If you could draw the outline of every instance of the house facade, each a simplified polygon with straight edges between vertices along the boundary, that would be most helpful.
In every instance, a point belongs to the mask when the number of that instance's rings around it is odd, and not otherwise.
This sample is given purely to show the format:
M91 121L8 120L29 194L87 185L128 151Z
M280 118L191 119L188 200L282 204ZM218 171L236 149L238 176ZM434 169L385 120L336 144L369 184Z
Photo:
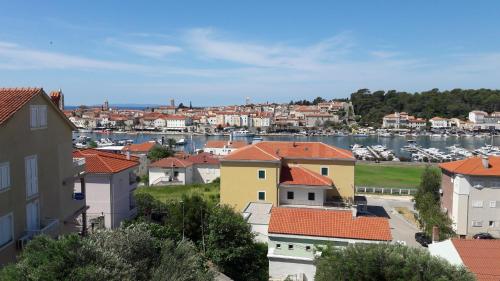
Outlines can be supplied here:
M449 119L444 118L440 117L434 117L429 120L429 121L431 124L431 128L441 129L443 128L447 128L451 127L449 120Z
M291 204L322 205L332 203L353 203L354 195L354 171L355 159L350 151L338 148L317 142L275 142L263 141L242 148L221 159L221 203L231 205L238 211L243 211L250 202L268 203L278 206L284 204Z
M244 141L233 141L229 140L231 141L207 141L203 149L203 151L217 156L224 156L228 155L232 152L245 146L249 144L248 143Z
M216 179L220 177L220 164L219 159L215 157L209 153L203 152L195 155L191 155L184 159L194 164L193 165L192 182L195 183L211 183Z
M357 243L389 243L392 239L388 218L359 216L348 210L332 210L312 208L306 208L278 207L271 210L268 232L268 243L269 277L273 280L284 280L288 277L294 280L314 280L316 269L314 262L315 257L321 255L321 248L330 245L341 247Z
M160 185L184 185L192 183L193 175L193 163L189 161L183 159L179 159L174 157L167 157L169 158L164 158L150 164L149 167L149 186Z
M85 160L72 157L72 130L77 129L58 108L41 88L1 88L0 93L0 140L0 265L14 261L16 256L26 243L36 235L45 234L53 237L64 233L85 231L81 224L86 220L85 188L76 195L74 181L83 182L82 176L85 166Z
M132 218L136 215L137 211L133 194L137 186L137 181L136 170L139 164L138 158L114 153L110 153L92 149L86 149L84 150L78 150L73 152L74 157L84 158L86 162L85 184L87 205L89 206L88 212L88 221L91 227L97 224L109 229L114 229L119 227L124 220ZM76 189L81 187L80 182L75 182Z
M462 237L469 237L475 234L485 232L489 233L495 237L500 238L500 157L496 156L490 156L488 157L474 157L462 160L439 164L442 172L441 197L441 207L448 215L452 221L455 232Z

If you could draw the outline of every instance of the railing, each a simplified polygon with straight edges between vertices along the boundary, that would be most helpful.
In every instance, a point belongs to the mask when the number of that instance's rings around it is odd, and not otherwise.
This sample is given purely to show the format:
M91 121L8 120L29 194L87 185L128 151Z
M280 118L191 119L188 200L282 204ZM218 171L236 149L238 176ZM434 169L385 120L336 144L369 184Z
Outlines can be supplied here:
M59 220L57 219L46 219L41 221L41 224L39 229L31 230L27 230L25 231L27 236L31 239L35 236L43 234L51 236L53 236L57 235L59 226Z
M182 184L182 182L177 179L179 178L165 177L161 177L155 180L155 181L151 183L151 186L157 185L161 183L166 183L170 185Z
M412 195L416 194L417 190L416 188L405 188L401 187L401 188L379 187L374 187L356 186L356 192L359 193L371 193L375 194L396 195Z

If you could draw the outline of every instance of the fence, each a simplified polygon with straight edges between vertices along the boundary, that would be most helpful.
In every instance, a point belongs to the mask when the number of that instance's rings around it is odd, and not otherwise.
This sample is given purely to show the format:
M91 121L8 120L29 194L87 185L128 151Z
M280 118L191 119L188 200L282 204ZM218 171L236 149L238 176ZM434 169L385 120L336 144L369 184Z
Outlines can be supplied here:
M356 186L356 193L371 193L376 194L397 195L412 195L416 194L417 190L418 189L412 188L399 188L379 187L374 187Z

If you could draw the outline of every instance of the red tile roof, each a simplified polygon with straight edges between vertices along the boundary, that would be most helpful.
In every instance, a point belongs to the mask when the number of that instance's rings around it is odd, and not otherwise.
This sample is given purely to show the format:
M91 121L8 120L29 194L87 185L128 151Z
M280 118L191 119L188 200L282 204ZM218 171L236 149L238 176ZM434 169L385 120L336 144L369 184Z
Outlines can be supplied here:
M86 173L103 173L108 174L113 173L117 173L122 171L139 165L138 157L130 156L130 159L127 159L127 156L119 154L105 152L93 149L86 149L82 150L77 150L73 152L73 157L80 157L85 158L86 162Z
M231 141L233 142L225 141L207 141L205 145L206 148L222 148L225 146L227 146L231 148L240 148L248 145L248 143L244 141Z
M39 88L0 88L0 124L2 124L6 121L18 111L34 97L39 93L43 93L43 89Z
M482 159L479 157L473 157L461 160L450 162L440 164L439 167L447 171L457 174L471 175L478 176L500 176L500 156L488 156L489 168L485 168L482 163Z
M303 167L297 166L282 166L280 176L280 184L287 185L295 185L318 186L333 186L333 181L329 178L317 173Z
M166 168L181 167L185 168L186 167L192 166L193 163L189 161L172 157L167 157L169 158L164 158L150 164L150 167Z
M278 207L272 209L271 214L268 231L270 233L309 236L366 240L387 241L392 240L391 232L388 219L380 217L353 217L351 211L318 209L310 208L286 208Z
M195 155L191 155L186 158L186 160L195 164L210 164L217 165L219 164L219 160L211 154L209 153L203 152Z
M126 145L123 149L123 151L129 151L133 153L135 152L138 153L142 152L145 153L149 152L153 147L154 147L158 145L154 142L143 142L145 143Z
M281 158L296 159L298 158L303 159L342 159L355 161L352 152L347 150L335 147L319 142L282 142L264 141L246 147L233 152L224 159L227 160L246 160L269 161L274 161L281 160Z
M467 239L452 239L452 242L460 256L465 266L476 275L477 280L482 281L496 281L500 280L500 240L473 239L475 240Z

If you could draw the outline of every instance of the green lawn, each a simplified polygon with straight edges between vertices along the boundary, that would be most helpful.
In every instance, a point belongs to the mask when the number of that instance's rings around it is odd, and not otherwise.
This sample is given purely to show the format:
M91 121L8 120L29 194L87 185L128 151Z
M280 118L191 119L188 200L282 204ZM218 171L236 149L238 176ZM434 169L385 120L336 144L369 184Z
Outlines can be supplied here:
M356 164L355 173L355 185L358 186L381 187L391 187L414 188L418 187L422 173L426 166L385 166L382 164L378 165L364 164Z
M197 184L187 185L169 186L165 186L143 187L137 188L136 193L147 193L151 195L155 198L163 202L172 201L179 201L184 194L189 195L196 193L202 195L205 199L218 202L219 192L219 183L212 183L208 184Z

